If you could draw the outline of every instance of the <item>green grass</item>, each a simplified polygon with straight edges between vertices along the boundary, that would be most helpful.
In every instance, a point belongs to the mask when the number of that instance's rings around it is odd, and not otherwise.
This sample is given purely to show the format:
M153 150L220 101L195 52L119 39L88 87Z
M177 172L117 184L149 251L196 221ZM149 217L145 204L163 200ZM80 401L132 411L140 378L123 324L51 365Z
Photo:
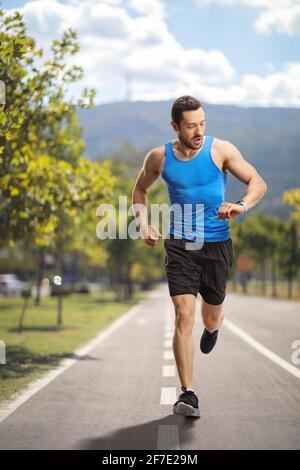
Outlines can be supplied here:
M72 356L75 349L84 344L128 310L140 299L145 295L141 292L136 293L131 301L115 302L111 292L105 292L105 299L101 293L93 293L86 295L73 294L63 299L63 326L58 330L56 326L56 312L57 298L53 297L42 298L41 306L35 307L33 299L29 299L24 324L24 331L20 334L17 329L23 301L21 298L10 298L0 297L0 339L6 343L6 364L0 364L0 401L6 400L23 388L29 383L57 365L62 359Z
M262 296L261 288L261 284L259 280L252 279L248 282L247 287L247 294L249 295ZM282 299L288 299L288 282L285 280L277 280L277 297L275 298ZM300 295L299 280L293 281L292 296L292 300L296 301L300 301ZM237 284L236 290L233 290L233 285L231 280L228 284L228 291L231 292L243 293L242 288L240 284ZM268 280L266 283L266 297L272 297L272 282Z

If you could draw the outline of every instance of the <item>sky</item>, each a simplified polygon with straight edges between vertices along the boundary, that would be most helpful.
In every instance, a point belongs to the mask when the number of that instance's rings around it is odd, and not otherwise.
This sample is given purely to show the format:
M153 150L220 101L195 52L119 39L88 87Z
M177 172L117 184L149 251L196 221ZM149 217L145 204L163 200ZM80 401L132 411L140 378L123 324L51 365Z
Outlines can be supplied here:
M49 54L49 47L53 39L59 37L64 30L71 27L77 31L81 49L74 62L84 68L85 76L80 86L94 87L97 93L95 102L99 104L127 100L135 101L142 100L152 101L173 99L186 94L194 96L206 103L267 107L300 107L300 0L29 0L2 0L2 7L6 10L18 9L23 14L29 33L45 51L45 55Z

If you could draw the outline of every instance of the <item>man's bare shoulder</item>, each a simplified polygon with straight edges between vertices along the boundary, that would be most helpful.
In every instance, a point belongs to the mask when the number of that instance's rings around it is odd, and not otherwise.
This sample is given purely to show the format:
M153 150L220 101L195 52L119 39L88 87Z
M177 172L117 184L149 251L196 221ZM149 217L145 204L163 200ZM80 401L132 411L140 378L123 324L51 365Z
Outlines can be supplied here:
M212 145L213 150L217 152L221 155L224 156L228 156L236 147L230 141L221 139L216 137L215 136Z
M147 154L145 160L145 165L153 171L158 172L160 175L163 169L165 157L165 147L166 146L162 145L161 146L151 149Z

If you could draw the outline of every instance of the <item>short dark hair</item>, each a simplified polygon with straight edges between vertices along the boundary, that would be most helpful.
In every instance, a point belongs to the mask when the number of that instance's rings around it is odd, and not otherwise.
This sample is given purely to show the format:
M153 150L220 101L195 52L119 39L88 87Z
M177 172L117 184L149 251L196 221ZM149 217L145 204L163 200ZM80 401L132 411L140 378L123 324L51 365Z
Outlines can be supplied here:
M203 107L200 101L197 99L193 97L188 95L185 95L180 97L175 100L172 106L171 114L172 118L172 121L178 124L179 125L182 119L182 115L183 111L194 110L199 109L197 108Z

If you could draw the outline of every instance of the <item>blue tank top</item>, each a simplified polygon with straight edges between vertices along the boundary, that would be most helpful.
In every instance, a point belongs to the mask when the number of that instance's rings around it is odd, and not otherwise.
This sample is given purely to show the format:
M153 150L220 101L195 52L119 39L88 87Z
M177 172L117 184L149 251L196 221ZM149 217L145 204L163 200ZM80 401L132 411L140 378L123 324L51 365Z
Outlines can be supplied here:
M228 220L217 220L218 209L224 200L225 190L227 178L227 174L221 171L214 162L211 155L211 147L214 136L205 136L204 144L202 148L195 157L189 160L181 160L173 153L173 142L171 141L165 144L165 161L162 176L167 184L171 206L176 205L178 210L170 210L170 234L180 238L185 238L191 240L201 240L205 242L211 242L224 241L230 239L230 233Z

